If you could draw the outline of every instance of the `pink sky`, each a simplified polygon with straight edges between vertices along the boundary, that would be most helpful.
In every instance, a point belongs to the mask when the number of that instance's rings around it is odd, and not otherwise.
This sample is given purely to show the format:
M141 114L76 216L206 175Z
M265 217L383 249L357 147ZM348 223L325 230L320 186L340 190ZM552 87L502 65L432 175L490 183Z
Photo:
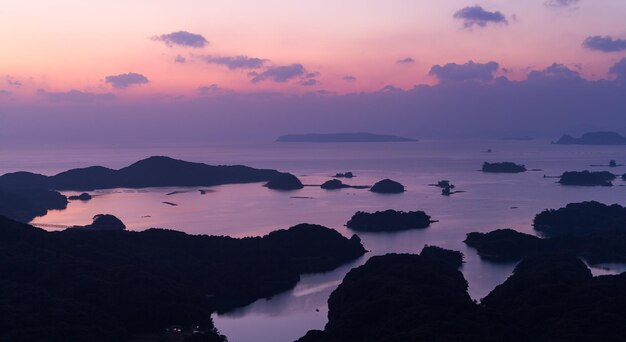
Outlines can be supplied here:
M424 1L410 0L367 1L363 0L280 1L276 0L215 1L197 0L174 1L136 0L82 1L10 0L0 8L0 40L2 47L0 58L0 89L11 93L13 101L37 99L36 91L65 92L73 89L95 93L114 92L119 99L153 96L195 96L197 87L215 84L222 88L243 92L271 91L301 93L323 89L343 93L377 90L389 84L406 89L418 84L433 84L438 81L427 74L434 64L496 61L511 72L499 72L511 79L524 79L528 69L542 69L555 62L562 63L573 69L580 68L582 75L589 79L606 78L609 67L624 57L626 53L605 53L584 49L581 44L587 36L600 35L626 39L626 0L579 1L571 6L547 6L545 0L467 2L459 0ZM308 72L316 72L317 85L306 87L293 81L278 83L270 81L251 83L247 70L230 70L223 66L204 63L196 57L201 55L224 56L243 55L265 59L268 67L301 63ZM462 21L452 17L462 7L478 5L488 11L501 11L509 24L490 23L485 27L464 28ZM183 30L204 36L211 44L203 48L171 47L150 37ZM130 72L145 75L151 83L114 90L104 77ZM402 65L395 62L406 57L414 58L415 63ZM173 62L177 54L186 58L185 64ZM357 79L348 83L342 78L349 75Z

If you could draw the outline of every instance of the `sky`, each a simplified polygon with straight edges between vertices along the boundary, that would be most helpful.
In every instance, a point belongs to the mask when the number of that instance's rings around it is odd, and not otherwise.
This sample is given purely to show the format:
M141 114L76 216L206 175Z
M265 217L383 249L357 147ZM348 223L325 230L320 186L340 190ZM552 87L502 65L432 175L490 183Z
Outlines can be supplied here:
M189 139L212 140L270 140L283 133L370 131L422 137L453 136L493 136L511 134L553 135L606 129L626 130L626 0L488 0L484 1L448 0L333 0L305 1L252 0L206 1L123 0L94 1L5 0L0 8L0 141L6 143L98 141L156 141Z

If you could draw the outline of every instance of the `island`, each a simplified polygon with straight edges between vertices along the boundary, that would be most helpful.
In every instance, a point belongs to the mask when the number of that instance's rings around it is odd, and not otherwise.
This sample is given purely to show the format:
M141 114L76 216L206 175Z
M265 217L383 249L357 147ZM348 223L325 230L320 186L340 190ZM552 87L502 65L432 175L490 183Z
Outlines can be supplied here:
M289 143L297 142L320 143L356 143L379 142L416 142L419 140L391 135L383 135L364 132L359 132L357 133L340 133L318 134L298 134L284 135L277 138L276 142L291 142Z
M370 189L371 192L379 193L384 194L396 194L405 192L405 187L401 183L394 181L390 179L384 179L374 184Z
M501 229L486 233L474 232L468 234L465 243L476 250L483 259L515 261L525 257L544 253L559 252L583 257L588 263L593 264L626 261L626 208L615 204L610 206L602 203L592 201L586 202L569 204L565 207L557 210L546 210L535 216L533 227L546 238L542 238L510 229Z
M66 198L69 200L73 200L88 201L92 199L92 196L88 193L83 193L79 195L69 196Z
M210 316L212 312L224 312L293 288L304 273L325 272L362 256L366 252L358 237L346 238L335 230L316 225L302 224L283 230L278 230L262 237L236 238L219 236L191 235L171 230L151 229L139 232L123 230L92 230L70 229L58 232L50 232L0 216L0 249L2 253L0 285L0 317L4 318L0 335L0 341L132 341L137 340L162 341L168 327L177 326L190 332L194 326L193 341L225 341L214 328Z
M421 229L429 227L431 223L436 222L430 219L432 218L423 211L408 211L410 212L398 211L389 209L384 211L379 211L372 213L357 211L345 225L351 230L369 232L390 232L414 229Z
M58 191L91 191L96 189L162 187L207 186L242 183L266 182L280 175L279 171L268 169L257 169L241 165L227 166L222 165L214 166L201 163L194 163L161 156L155 156L136 162L129 166L116 170L98 166L68 170L52 176L48 176L24 171L4 174L0 178L0 214L19 221L28 222L39 216L43 216L50 210L57 210L66 209L68 202L68 198ZM69 199L89 200L90 195L85 193Z
M337 178L352 178L356 176L350 171L347 172L343 173L336 173L334 177Z
M323 330L312 330L296 342L304 342L453 341L618 341L623 339L626 320L623 309L626 304L626 275L593 277L588 267L578 258L565 254L538 255L526 258L515 267L512 275L479 302L474 302L468 293L468 283L456 266L425 256L423 251L420 255L404 254L389 254L370 258L364 265L351 270L328 299L328 321Z
M612 181L617 177L610 172L606 171L586 171L568 171L563 173L560 177L559 183L562 185L587 186L613 186Z
M10 173L0 176L0 188L31 188L55 190L89 191L98 189L125 188L165 187L208 186L241 183L250 183L268 181L279 174L277 170L257 169L241 165L229 166L220 165L216 166L179 160L163 156L153 156L118 170L97 166L69 170L53 176L40 175L27 172Z
M511 162L496 162L494 163L484 162L482 168L482 172L491 173L521 173L527 171L525 165L518 164Z
M573 145L626 145L626 137L625 137L618 133L609 131L605 131L603 132L592 132L583 134L580 138L576 138L566 134L562 136L559 140L552 144Z
M349 188L350 186L343 183L340 180L336 179L332 179L334 180L329 180L325 182L320 186L322 189L331 190L341 189L345 188Z
M126 229L125 225L120 219L113 215L109 214L98 214L93 217L91 224L83 226L73 226L66 229L74 230L97 231L121 231Z
M264 186L270 189L277 190L282 190L286 191L302 189L304 186L300 180L294 175L289 173L280 173L275 176L268 181Z

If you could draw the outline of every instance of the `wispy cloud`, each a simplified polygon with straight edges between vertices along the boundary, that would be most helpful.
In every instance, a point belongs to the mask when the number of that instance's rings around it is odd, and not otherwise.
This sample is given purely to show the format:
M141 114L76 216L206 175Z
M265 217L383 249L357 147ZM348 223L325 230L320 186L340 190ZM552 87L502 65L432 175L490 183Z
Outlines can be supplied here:
M544 3L544 4L549 7L572 7L579 3L581 1L579 0L549 0Z
M188 47L195 48L202 48L209 45L209 42L206 38L199 34L196 34L185 31L178 31L167 34L152 37L153 40L162 42L171 47L176 46Z
M405 65L410 65L415 63L415 60L411 57L405 57L407 58L403 58L396 61L396 64Z
M141 74L130 72L132 73L127 73L123 74L106 76L105 78L105 82L111 84L114 88L119 89L123 89L133 85L139 85L146 84L150 82L147 77Z
M354 76L350 75L347 75L343 77L342 76L342 80L348 82L354 82L358 79Z
M605 52L615 52L626 51L626 39L613 38L610 36L590 36L584 40L582 46L590 50Z
M216 56L207 55L203 56L198 56L202 61L209 64L213 64L225 66L232 70L239 69L257 69L263 67L267 60L259 58L249 57L244 55L234 56Z
M306 70L302 64L290 64L292 65L280 66L276 66L268 68L264 71L260 73L254 72L249 73L252 83L256 83L267 80L270 80L277 83L281 83L286 82L293 79L300 78L306 74Z
M483 27L487 26L489 23L498 24L508 24L508 21L505 16L501 12L497 11L488 11L477 5L477 6L466 7L456 12L453 17L456 19L462 20L465 28L473 28L474 26Z
M64 102L85 103L89 103L99 101L108 101L115 100L116 96L111 93L100 93L84 92L77 90L72 90L65 92L48 92L42 89L37 90L37 94L44 97L49 101L54 102Z

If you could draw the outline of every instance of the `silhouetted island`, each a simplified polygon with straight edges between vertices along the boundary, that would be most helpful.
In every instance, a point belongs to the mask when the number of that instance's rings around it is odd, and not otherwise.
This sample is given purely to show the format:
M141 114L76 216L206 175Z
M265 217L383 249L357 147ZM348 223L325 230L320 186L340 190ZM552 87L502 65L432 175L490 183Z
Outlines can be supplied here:
M121 231L126 229L125 225L120 219L113 215L109 214L98 214L93 217L91 224L83 226L75 226L67 228L73 230L98 231Z
M0 185L0 214L22 222L28 222L32 220L36 217L45 215L51 209L61 210L67 207L68 201L66 197L59 192L41 189L25 188L20 189L14 188L4 188Z
M593 277L586 265L576 257L561 254L541 255L524 259L505 282L497 287L478 304L469 297L467 281L456 267L421 255L389 254L370 258L365 264L350 271L328 300L328 322L323 331L311 330L297 342L343 342L420 341L444 342L451 341L621 341L626 331L626 275Z
M300 142L323 143L347 143L380 142L415 142L419 140L391 135L382 135L363 132L357 133L341 133L319 134L296 134L280 136L276 141L279 142Z
M608 132L593 132L587 133L583 135L579 138L575 138L571 136L566 134L561 137L558 141L554 142L554 144L577 145L626 145L626 138L618 133L614 132L606 131Z
M331 190L347 188L351 187L350 186L343 183L339 180L338 179L334 179L325 182L320 186L322 189Z
M67 196L68 200L73 200L88 201L92 199L92 196L88 193L83 193L79 195Z
M201 333L193 337L202 341L224 341L214 329L210 316L212 312L232 309L292 288L299 280L301 274L328 271L363 255L365 251L358 237L346 238L334 230L320 226L304 224L273 232L265 236L239 239L215 236L195 236L171 230L151 229L141 232L125 231L87 231L71 229L59 232L50 232L0 217L0 250L3 255L0 264L0 341L115 341L142 340L148 335L151 341L160 341L166 328L173 326L189 327L201 326Z
M493 173L519 173L527 171L526 167L520 164L516 164L512 162L498 162L494 163L484 162L482 168L482 172Z
M336 173L334 177L337 178L352 178L356 176L352 173L354 172L347 171L349 172L341 173Z
M583 257L589 262L593 264L605 262L626 262L626 208L616 205L609 206L596 202L583 202L568 205L564 208L556 210L546 210L536 216L533 224L535 229L548 238L542 238L508 229L503 229L485 233L469 233L465 241L467 245L476 249L482 258L496 260L518 260L525 256L553 252L561 252Z
M384 179L374 184L369 190L376 193L393 194L401 193L405 192L405 187L401 183L394 181L390 179Z
M279 173L270 179L264 186L270 189L279 190L296 190L301 189L305 186L301 182L295 175L288 173Z
M0 176L0 188L9 188L26 189L31 188L51 190L70 190L81 191L122 187L127 188L193 186L208 186L226 184L260 182L269 180L279 174L277 170L259 169L239 165L231 166L214 166L201 163L189 162L161 156L154 156L137 162L127 167L117 170L96 166L66 171L53 176L46 176L25 172L11 173Z
M359 211L355 213L346 225L348 228L356 231L377 232L385 232L398 231L412 229L420 229L429 227L431 223L436 222L431 220L431 217L422 211L411 211L409 212L390 210L380 211L370 213Z
M563 173L560 177L559 183L562 185L591 186L613 186L612 181L617 177L610 172L606 171L586 171L568 171Z

